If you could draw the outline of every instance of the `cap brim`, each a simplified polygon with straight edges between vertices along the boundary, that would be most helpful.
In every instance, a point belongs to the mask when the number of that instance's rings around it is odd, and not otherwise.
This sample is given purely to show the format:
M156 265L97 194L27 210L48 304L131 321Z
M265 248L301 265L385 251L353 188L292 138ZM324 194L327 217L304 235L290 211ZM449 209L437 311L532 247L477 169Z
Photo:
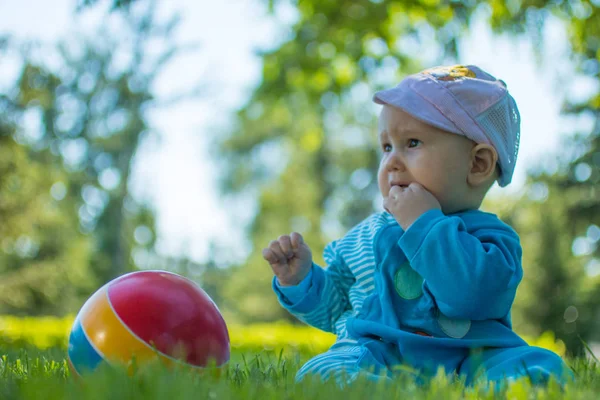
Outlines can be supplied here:
M427 124L451 133L465 135L452 121L447 118L433 105L417 93L409 89L406 90L400 87L395 88L380 91L375 93L373 97L374 102L381 105L387 105L399 108L406 112L415 118Z

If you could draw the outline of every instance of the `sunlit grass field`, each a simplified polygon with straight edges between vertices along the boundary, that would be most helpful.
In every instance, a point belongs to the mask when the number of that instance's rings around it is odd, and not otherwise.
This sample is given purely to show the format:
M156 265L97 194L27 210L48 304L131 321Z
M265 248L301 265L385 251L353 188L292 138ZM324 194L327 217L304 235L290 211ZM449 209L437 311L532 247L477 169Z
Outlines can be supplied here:
M378 384L361 378L345 388L337 387L334 382L306 381L294 383L295 374L302 364L314 355L327 349L333 342L334 336L308 327L298 327L285 324L270 324L246 326L230 326L232 353L229 363L220 370L208 369L202 374L182 369L169 369L159 364L139 367L132 373L124 367L106 365L82 378L72 378L66 362L66 335L72 323L72 318L25 319L0 317L0 399L232 399L236 398L277 399L386 399L390 398L447 399L530 399L541 398L600 399L600 363L592 357L566 360L576 373L578 379L563 389L553 383L544 388L531 387L527 377L496 390L487 386L465 387L458 378L441 373L424 385L417 385L411 375L401 376L392 384ZM549 333L528 342L564 354L564 346Z

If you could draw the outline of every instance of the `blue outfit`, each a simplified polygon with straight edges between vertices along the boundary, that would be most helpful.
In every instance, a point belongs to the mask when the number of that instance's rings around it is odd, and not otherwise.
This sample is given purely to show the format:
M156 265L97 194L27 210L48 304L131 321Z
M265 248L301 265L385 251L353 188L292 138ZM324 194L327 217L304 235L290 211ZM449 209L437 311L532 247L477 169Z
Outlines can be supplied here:
M561 358L551 351L530 346L512 330L510 313L518 285L522 279L521 248L518 234L494 214L473 210L447 215L436 209L422 214L405 232L388 212L374 214L357 225L345 237L327 244L323 255L328 267L322 269L314 263L308 276L297 286L281 287L275 277L272 285L281 305L300 320L315 327L338 335L335 344L326 352L311 359L298 371L296 379L300 380L307 374L320 375L324 380L333 377L342 384L352 381L361 373L375 379L392 380L398 364L409 364L420 377L433 376L440 366L466 377L466 385L482 378L493 381L529 375L534 382L543 383L552 375L560 382L573 375Z

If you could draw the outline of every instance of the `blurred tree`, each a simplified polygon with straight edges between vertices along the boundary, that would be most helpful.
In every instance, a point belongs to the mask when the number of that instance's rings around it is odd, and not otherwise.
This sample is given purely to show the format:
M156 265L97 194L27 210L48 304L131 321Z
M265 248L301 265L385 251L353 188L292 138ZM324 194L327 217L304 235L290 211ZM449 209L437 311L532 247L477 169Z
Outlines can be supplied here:
M170 36L178 21L177 17L160 24L156 21L154 2L138 2L136 8L111 16L118 24L117 30L109 31L103 26L94 38L66 43L59 48L63 63L55 80L48 79L50 72L42 66L25 63L19 82L18 103L28 109L32 103L41 108L43 136L36 140L36 147L48 148L62 159L70 174L69 195L78 199L76 207L82 230L93 237L92 266L100 282L105 282L135 268L134 254L145 255L152 250L155 239L154 212L146 205L136 203L129 193L128 187L132 164L138 146L149 133L145 115L149 108L156 106L151 87L164 66L178 50L173 46Z
M484 11L495 31L529 35L537 46L543 39L544 22L551 14L562 18L570 32L576 64L597 83L598 75L598 13L595 4L587 1L571 2L550 2L528 1L514 2L372 1L366 2L305 0L294 3L298 19L278 48L263 54L263 79L245 107L238 112L236 129L216 139L222 151L218 153L222 167L222 189L224 193L257 200L256 215L248 229L253 251L246 263L227 283L228 296L240 298L235 307L244 320L290 318L279 306L269 288L272 275L260 252L270 241L293 230L303 232L318 262L323 263L320 254L326 242L340 236L349 228L379 207L375 175L377 164L371 94L383 86L397 83L403 75L433 64L460 61L456 43L468 27L475 12ZM582 301L575 307L597 307L598 300L589 300L598 289L590 289L585 301L574 293L581 287L583 272L581 260L573 256L571 246L576 235L586 231L597 232L589 223L599 216L597 195L592 195L598 172L598 146L595 138L595 149L587 151L587 158L567 160L567 168L587 176L585 181L569 178L570 189L580 193L567 196L565 190L550 190L544 216L557 215L553 220L538 218L525 232L534 231L524 240L533 273L530 289L542 294L561 286L544 312L534 310L540 299L520 308L524 330L555 330L574 352L578 345L566 336L565 318L571 318L573 302ZM599 99L595 97L583 106L567 107L567 111L591 114L596 122ZM586 340L595 339L588 325L573 332L586 334ZM532 202L528 214L538 215L542 205ZM282 1L269 0L275 13ZM527 185L535 185L538 178L532 177Z
M114 24L105 24L91 39L82 34L60 45L50 63L44 56L50 49L32 44L21 45L22 67L14 87L1 94L3 116L1 152L8 154L0 166L0 182L9 190L0 203L3 226L0 270L1 294L14 299L11 308L0 308L0 311L35 313L66 310L57 299L68 292L60 281L81 280L85 295L112 278L134 269L155 266L162 260L154 253L155 233L154 211L147 205L136 202L129 193L129 179L134 158L139 145L151 133L146 121L148 111L154 107L167 106L187 96L197 96L196 87L171 99L155 99L151 91L164 66L177 54L192 47L175 47L171 35L179 20L177 15L163 22L158 22L153 1L139 2L135 6L110 14ZM9 51L19 46L4 39L0 51ZM32 290L31 294L21 290L24 284ZM62 201L51 199L57 192Z
M15 142L14 137L23 138L25 134L17 128L16 119L27 118L14 108L14 104L6 97L0 94L0 314L64 314L79 305L80 296L91 291L93 280L88 267L91 241L79 233L77 216L70 211L74 204L66 196L68 175L60 165L50 161L54 158L48 151L41 151L34 155L25 145Z

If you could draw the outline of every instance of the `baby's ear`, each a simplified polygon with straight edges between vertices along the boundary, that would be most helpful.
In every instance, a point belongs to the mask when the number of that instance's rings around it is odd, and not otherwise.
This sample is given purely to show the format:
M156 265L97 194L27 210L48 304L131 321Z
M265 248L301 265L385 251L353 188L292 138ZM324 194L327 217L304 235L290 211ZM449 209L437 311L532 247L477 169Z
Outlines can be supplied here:
M471 156L469 171L467 178L468 184L472 186L479 186L490 181L495 179L496 173L496 166L498 159L497 152L492 145L478 143L471 149L470 158Z

